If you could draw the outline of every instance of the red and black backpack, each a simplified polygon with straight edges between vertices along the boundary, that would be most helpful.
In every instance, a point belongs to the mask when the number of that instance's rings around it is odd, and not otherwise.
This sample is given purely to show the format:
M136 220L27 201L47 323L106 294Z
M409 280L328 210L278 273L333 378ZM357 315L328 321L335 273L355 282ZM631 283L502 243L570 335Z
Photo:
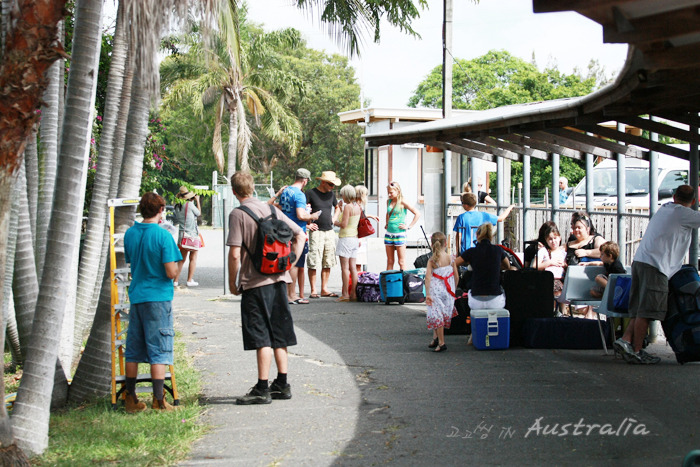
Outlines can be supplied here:
M257 217L247 206L240 206L239 208L253 218L258 226L255 247L252 252L244 243L243 246L250 256L256 269L263 274L270 275L282 273L289 270L296 261L296 255L292 249L293 231L282 219L277 218L274 207L270 206L271 214L263 218Z

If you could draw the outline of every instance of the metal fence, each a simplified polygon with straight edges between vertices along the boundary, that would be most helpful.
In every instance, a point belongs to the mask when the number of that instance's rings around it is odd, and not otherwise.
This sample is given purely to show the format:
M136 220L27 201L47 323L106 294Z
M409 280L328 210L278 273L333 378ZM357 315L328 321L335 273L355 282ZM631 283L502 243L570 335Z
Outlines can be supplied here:
M212 189L216 192L216 196L212 197L212 226L215 228L223 228L224 222L228 222L228 216L231 210L239 206L240 204L233 194L230 184L215 184ZM272 190L272 184L255 184L254 196L262 201L268 201L271 197L270 190Z
M553 220L557 225L562 235L562 244L565 243L571 231L570 225L571 215L576 211L570 210L559 210L552 218L552 210L543 206L531 206L526 217L527 225L523 228L523 206L516 206L504 222L504 234L503 241L508 243L514 251L524 251L523 242L536 239L541 225L546 221ZM649 221L647 209L636 209L622 215L625 222L625 240L624 245L620 245L621 256L626 264L630 264ZM607 240L618 242L618 231L617 212L613 210L607 211L596 210L590 213L590 217L597 232ZM478 209L483 212L487 212L497 215L497 208L492 205L479 205ZM453 217L453 223L459 213L463 211L461 205L450 205L450 213Z

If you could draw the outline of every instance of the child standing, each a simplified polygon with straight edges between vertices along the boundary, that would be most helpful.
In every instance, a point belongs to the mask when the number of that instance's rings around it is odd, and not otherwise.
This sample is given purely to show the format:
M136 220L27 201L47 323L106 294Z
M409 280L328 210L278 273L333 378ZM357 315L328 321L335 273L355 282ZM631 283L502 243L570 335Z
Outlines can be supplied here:
M451 318L458 314L454 307L455 297L455 279L458 275L457 266L446 250L447 242L445 234L441 232L434 232L431 237L432 256L428 263L426 270L426 281L427 327L433 331L433 339L428 347L437 352L448 350L444 340L444 328L450 328Z
M582 264L593 266L599 266L601 265L605 267L605 274L598 274L595 279L596 284L590 291L591 295L596 298L602 298L604 292L607 285L609 274L626 274L627 272L625 268L619 260L619 247L615 242L609 241L600 246L601 257L601 261L597 261L585 263Z
M538 270L544 270L552 272L554 279L554 299L558 298L561 294L563 289L563 284L562 280L566 263L566 251L561 245L561 235L555 223L551 221L547 221L540 228L538 239L540 246L537 257L537 266Z

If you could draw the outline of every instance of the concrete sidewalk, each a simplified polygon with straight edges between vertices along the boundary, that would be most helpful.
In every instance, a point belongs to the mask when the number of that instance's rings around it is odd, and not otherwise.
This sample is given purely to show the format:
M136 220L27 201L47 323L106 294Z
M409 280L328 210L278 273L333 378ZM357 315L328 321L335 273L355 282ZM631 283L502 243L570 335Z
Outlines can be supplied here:
M657 366L633 366L605 355L601 351L538 350L519 348L481 353L466 345L465 336L447 336L448 351L436 354L427 351L431 333L426 329L424 305L341 303L323 297L307 305L292 305L299 345L290 348L289 378L294 398L261 406L235 406L234 397L245 394L256 381L255 353L242 351L239 297L223 297L223 243L221 231L204 231L207 246L201 253L196 279L201 283L198 288L178 288L175 299L176 327L183 335L205 382L202 400L207 409L203 422L212 425L212 432L196 443L185 465L311 465L569 465L679 465L687 452L700 447L698 416L700 364L677 365L669 347L654 345L651 351L663 357ZM370 253L370 271L384 270L382 244ZM333 269L331 291L340 292L339 268Z

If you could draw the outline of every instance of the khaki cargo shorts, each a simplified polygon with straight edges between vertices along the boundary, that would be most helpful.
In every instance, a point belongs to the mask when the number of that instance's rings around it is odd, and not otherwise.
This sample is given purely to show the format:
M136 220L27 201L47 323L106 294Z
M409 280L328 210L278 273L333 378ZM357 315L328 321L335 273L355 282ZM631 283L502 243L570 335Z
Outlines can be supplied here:
M309 231L309 251L306 260L307 269L332 268L337 264L336 253L336 233L332 230L327 231Z
M656 268L643 262L636 261L632 263L632 281L630 290L629 317L637 317L650 319L663 320L667 312L668 288L668 278Z

